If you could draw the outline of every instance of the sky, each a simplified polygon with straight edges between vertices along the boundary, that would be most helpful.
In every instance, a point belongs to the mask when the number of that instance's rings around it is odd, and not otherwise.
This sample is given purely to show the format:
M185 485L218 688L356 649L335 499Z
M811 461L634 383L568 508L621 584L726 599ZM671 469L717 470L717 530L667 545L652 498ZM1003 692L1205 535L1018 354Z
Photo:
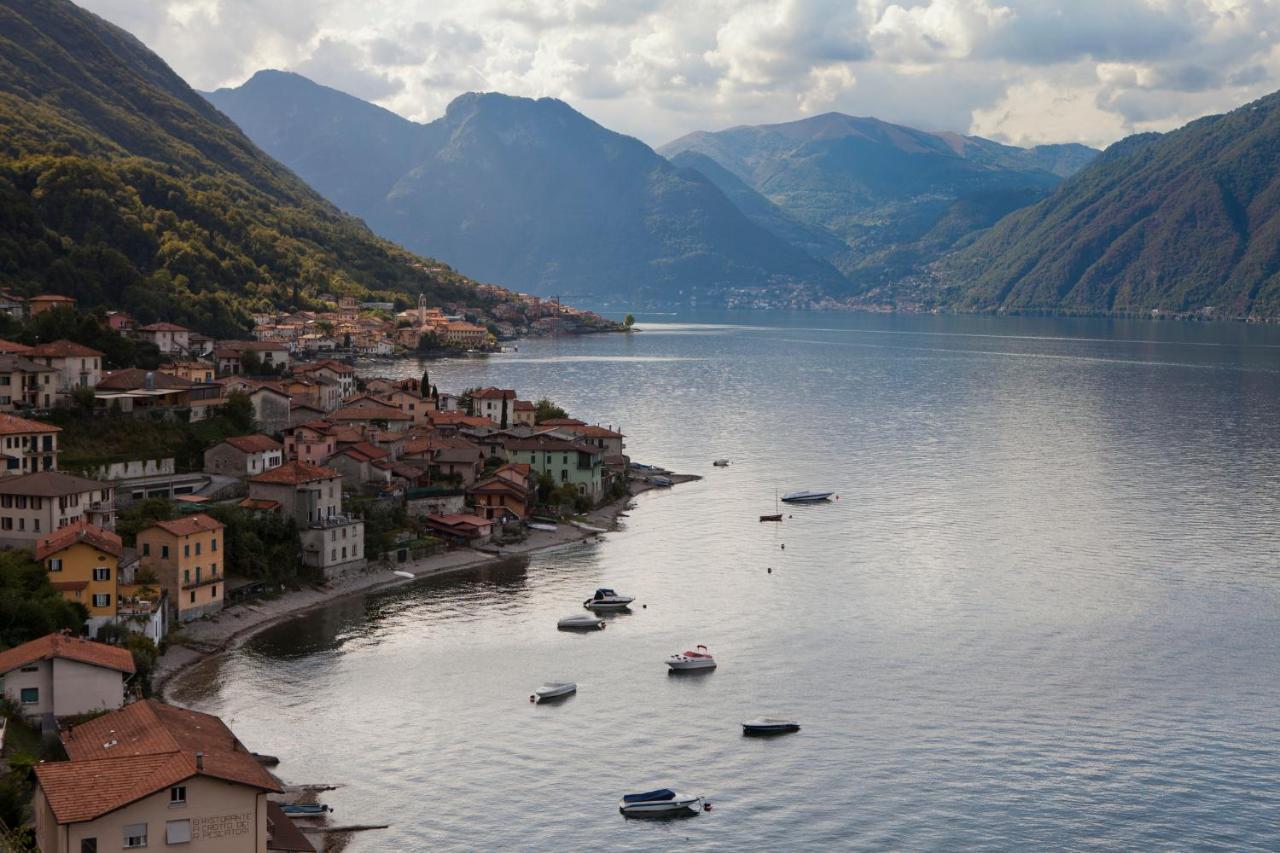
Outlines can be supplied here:
M830 111L876 117L928 130L955 130L1022 145L1067 141L1103 146L1134 132L1172 129L1198 116L1225 111L1280 88L1280 0L680 0L78 0L83 6L134 33L198 90L238 85L264 67L291 70L420 121L434 120L454 97L469 90L561 99L600 123L658 146L691 131L791 120Z

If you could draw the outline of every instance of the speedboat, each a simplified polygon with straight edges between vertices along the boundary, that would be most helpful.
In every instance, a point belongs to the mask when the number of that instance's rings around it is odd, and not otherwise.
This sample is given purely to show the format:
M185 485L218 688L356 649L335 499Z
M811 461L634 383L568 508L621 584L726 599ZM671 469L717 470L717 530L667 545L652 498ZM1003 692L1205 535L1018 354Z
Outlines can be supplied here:
M781 497L781 501L791 503L798 503L819 502L829 500L833 494L833 491L804 490L787 494Z
M282 804L281 807L282 812L291 817L321 817L332 811L330 806L322 804Z
M742 723L744 735L766 735L787 733L799 731L800 727L796 721L772 718L760 718Z
M726 467L730 464L729 460L725 458L713 460L713 466L718 467Z
M598 588L591 599L584 601L584 608L597 611L612 610L624 610L634 601L633 597L617 594L614 590L606 588Z
M558 628L570 630L599 630L605 628L605 622L598 617L588 614L575 614L561 618L558 622Z
M668 657L666 663L672 671L681 671L707 669L714 669L717 665L715 659L709 652L707 646L699 644L693 651L688 650Z
M619 811L625 816L670 816L682 813L696 813L703 808L703 797L680 794L669 789L659 789L653 791L624 795L619 802Z
M530 701L536 703L564 697L576 693L577 685L571 682L565 683L548 682L536 689L530 696Z

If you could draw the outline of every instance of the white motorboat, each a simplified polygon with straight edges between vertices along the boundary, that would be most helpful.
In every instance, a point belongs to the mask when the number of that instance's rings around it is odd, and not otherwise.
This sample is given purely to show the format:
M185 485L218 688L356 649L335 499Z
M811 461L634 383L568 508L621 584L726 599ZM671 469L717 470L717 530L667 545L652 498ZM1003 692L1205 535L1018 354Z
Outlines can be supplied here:
M605 628L605 622L598 617L590 614L575 614L561 618L558 622L558 628L570 630L600 630Z
M742 723L744 734L753 735L766 735L796 732L801 729L797 721L773 718L759 718Z
M619 610L625 609L634 601L633 597L621 595L608 588L598 588L591 599L584 601L584 608L596 611Z
M577 692L577 684L570 682L565 683L548 682L536 689L530 696L530 701L536 703L565 697Z
M803 490L789 493L781 497L781 502L796 503L803 503L827 501L835 494L831 491L809 490Z
M667 658L666 663L672 671L682 671L708 669L714 669L717 665L715 659L709 652L707 646L699 644L694 650L687 650L681 653L673 655Z
M713 466L718 467L726 467L730 464L730 460L725 458L713 460Z
M402 578L409 579L414 579L416 576L410 572L398 570L392 573Z
M619 811L625 816L672 816L683 814L698 813L703 807L703 798L699 796L681 794L669 789L659 789L653 791L624 795L619 802Z
M526 525L529 529L546 532L558 532L558 526L554 524L539 522L526 522Z

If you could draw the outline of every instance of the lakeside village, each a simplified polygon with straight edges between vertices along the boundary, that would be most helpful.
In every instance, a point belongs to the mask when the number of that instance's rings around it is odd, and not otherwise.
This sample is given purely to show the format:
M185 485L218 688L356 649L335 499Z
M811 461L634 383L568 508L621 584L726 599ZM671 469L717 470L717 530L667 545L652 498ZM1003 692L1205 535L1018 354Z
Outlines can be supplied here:
M575 419L548 400L522 399L514 388L438 389L427 374L408 379L360 378L351 364L318 356L339 334L364 348L363 332L318 327L321 317L270 318L254 341L211 341L170 323L132 328L116 314L79 314L65 297L35 297L0 339L0 649L3 718L0 731L0 849L68 853L177 844L218 851L314 850L288 816L290 792L218 718L165 704L151 696L153 679L171 653L192 655L188 635L204 626L224 627L224 639L283 596L338 594L363 580L392 578L429 561L520 552L560 521L579 538L599 530L580 520L602 507L616 515L630 493L671 481L629 461L620 430ZM483 334L422 305L396 319L396 339Z

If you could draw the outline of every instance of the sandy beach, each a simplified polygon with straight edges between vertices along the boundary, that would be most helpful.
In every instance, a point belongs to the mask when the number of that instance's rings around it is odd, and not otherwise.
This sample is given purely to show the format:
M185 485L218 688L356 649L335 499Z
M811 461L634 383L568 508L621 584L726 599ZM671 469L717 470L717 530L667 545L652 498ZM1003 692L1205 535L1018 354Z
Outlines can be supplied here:
M388 566L372 567L366 572L323 587L316 586L288 592L275 599L251 601L230 606L214 617L193 622L182 627L159 660L153 678L154 694L161 699L172 680L189 667L210 656L236 648L269 627L342 598L410 583L419 578L464 570L490 562L552 549L598 536L603 534L564 522L555 532L531 530L522 542L501 546L501 550L456 549L418 561ZM580 519L588 527L611 530L634 497L656 487L633 479L627 496L598 508ZM701 479L696 475L671 474L670 478L675 485ZM413 578L398 576L397 571L411 573Z

